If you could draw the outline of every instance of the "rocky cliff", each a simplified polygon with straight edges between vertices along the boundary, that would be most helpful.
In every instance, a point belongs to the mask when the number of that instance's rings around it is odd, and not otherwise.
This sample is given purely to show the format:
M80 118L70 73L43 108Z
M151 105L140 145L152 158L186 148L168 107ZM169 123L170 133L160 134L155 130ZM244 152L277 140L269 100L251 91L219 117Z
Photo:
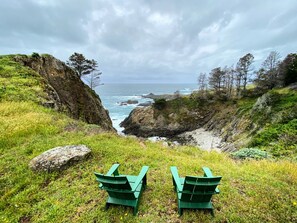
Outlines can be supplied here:
M229 145L224 150L230 151L245 146L261 146L266 147L263 149L279 150L279 147L284 148L289 151L296 146L297 140L295 127L297 115L297 91L292 87L273 90L257 98L253 96L235 100L224 101L208 100L201 100L193 95L188 98L181 98L169 101L161 106L151 106L143 108L140 107L133 110L129 116L122 124L125 133L144 137L153 136L163 136L176 139L180 133L200 128L213 132ZM277 150L272 152L277 154Z
M177 98L177 99L166 102L166 106L164 108L160 108L155 105L144 107L136 107L130 114L120 125L125 128L124 133L144 137L156 136L169 137L173 137L177 135L186 131L190 131L198 128L203 126L213 115L215 111L202 107L198 108L184 104L185 101L181 98Z
M63 62L49 55L36 56L32 57L23 55L18 55L14 57L15 61L36 71L42 78L44 82L45 90L48 96L48 100L42 104L45 106L50 107L60 111L66 112L70 116L76 119L80 119L88 123L100 125L104 130L114 131L110 117L107 110L105 110L98 95L82 82L75 72Z

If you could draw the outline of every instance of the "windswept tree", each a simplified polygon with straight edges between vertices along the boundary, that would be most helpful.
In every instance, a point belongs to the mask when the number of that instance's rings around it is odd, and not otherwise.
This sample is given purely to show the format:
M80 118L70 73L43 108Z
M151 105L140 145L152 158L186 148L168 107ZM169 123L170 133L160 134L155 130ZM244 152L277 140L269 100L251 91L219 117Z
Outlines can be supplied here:
M207 74L205 73L200 73L198 76L197 80L198 84L198 89L201 93L202 91L202 95L207 89Z
M91 89L94 89L95 87L100 85L100 77L102 73L98 69L98 62L93 59L90 60L85 58L84 54L75 53L70 56L68 61L66 62L68 66L72 67L76 72L79 77L82 78L82 76L86 76L85 80L88 82Z
M223 92L224 89L225 91L225 85L224 87L225 79L225 71L220 68L222 67L219 67L212 69L209 76L209 85L213 90L214 88L215 93L219 93L219 94Z
M92 60L88 60L89 68L90 73L86 75L86 79L89 84L90 88L93 89L98 86L100 85L101 79L100 80L102 72L101 73L98 69L98 62L93 59Z
M98 62L94 63L93 64L94 60L87 60L83 54L75 53L70 56L68 62L67 60L66 64L71 67L76 71L78 76L81 77L84 75L88 75L89 74L97 68L97 63Z
M235 71L233 67L234 66L228 67L226 66L224 69L225 75L225 79L224 77L225 82L224 87L225 85L227 97L230 98L232 97L233 88L235 76Z
M93 89L101 84L101 78L100 80L102 72L96 71L95 71L90 74L88 76L87 82L88 82L91 89L93 90Z
M271 89L282 84L281 78L279 74L279 66L281 62L280 59L281 57L279 53L275 51L272 51L265 60L262 64L261 68L256 72L257 76L255 80L256 86L262 89Z
M288 54L284 60L281 63L279 67L279 73L284 85L286 86L292 83L296 83L297 81L297 54L295 53L290 53L292 54Z
M244 91L246 90L246 86L250 76L250 72L252 69L251 65L252 65L254 58L254 56L250 53L247 54L241 58L239 60L236 67L236 71L237 75L236 76L237 88L237 92L238 96L240 94L241 86L242 86Z

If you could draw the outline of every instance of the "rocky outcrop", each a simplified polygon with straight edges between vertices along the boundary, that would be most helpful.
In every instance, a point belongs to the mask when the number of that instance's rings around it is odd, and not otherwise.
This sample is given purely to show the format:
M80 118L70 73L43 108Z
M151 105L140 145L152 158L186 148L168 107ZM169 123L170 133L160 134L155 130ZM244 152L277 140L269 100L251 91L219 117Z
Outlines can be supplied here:
M211 138L204 135L200 137L194 130L201 128L205 129L205 131L213 132L214 135L220 139L219 147L221 150L232 151L238 146L245 144L247 140L237 137L248 130L252 131L255 127L246 116L241 115L237 105L230 103L227 106L220 102L212 102L198 103L196 107L185 105L186 99L183 101L167 101L164 108L158 109L154 105L146 107L136 107L130 114L120 125L125 128L124 133L144 137L158 136L172 138L183 144L190 144L195 145L207 144L209 147L214 145ZM195 140L195 138L209 138L204 140ZM235 146L233 143L237 141Z
M146 95L142 95L143 98L147 98L155 100L162 99L168 100L172 100L178 98L180 95L176 93L174 94L164 94L156 95L152 93L150 93Z
M100 125L104 130L115 131L112 125L112 123L107 110L105 110L98 95L80 80L74 71L63 62L49 55L30 57L23 55L22 56L18 55L13 59L23 65L29 67L38 73L44 79L45 89L48 95L48 100L43 103L44 106L50 107L66 113L73 118L82 120L88 123Z
M44 171L48 172L57 171L64 169L77 162L85 159L90 155L91 151L89 148L84 145L68 145L70 146L58 147L54 148L47 151L34 158L30 161L29 166L32 170L37 171Z
M212 115L212 111L207 111L203 110L197 111L191 111L185 108L181 109L178 114L176 113L168 113L160 111L152 106L145 107L136 107L125 120L121 123L121 127L125 127L124 133L144 137L158 136L163 137L167 137L171 138L181 133L186 131L190 131L198 128L202 126Z
M138 104L138 100L126 100L128 101L124 101L118 104L120 104L120 106L129 105Z

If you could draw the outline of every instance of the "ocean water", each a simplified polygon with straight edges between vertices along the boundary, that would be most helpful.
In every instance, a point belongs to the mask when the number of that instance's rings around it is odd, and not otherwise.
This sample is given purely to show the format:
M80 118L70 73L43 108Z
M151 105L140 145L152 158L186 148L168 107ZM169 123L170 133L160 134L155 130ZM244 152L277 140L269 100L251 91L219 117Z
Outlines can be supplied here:
M161 94L172 94L177 91L181 94L185 95L190 93L197 88L197 84L107 84L96 87L95 91L100 97L102 101L103 105L108 111L113 123L114 128L120 133L124 130L120 127L120 123L124 120L137 105L138 104L128 105L119 105L123 102L130 100L136 100L140 103L148 102L153 100L146 98L142 98L142 95L146 95L152 93L156 95Z

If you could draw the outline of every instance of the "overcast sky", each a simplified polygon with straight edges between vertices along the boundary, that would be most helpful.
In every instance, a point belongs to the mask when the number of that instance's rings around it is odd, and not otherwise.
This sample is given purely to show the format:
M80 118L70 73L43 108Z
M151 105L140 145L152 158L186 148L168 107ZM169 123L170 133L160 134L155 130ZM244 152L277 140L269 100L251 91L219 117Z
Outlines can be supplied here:
M297 52L297 0L209 0L205 1L199 0L170 0L166 1L158 0L51 0L1 0L0 9L0 54L7 54L18 53L29 54L33 52L49 53L65 62L73 52L83 53L87 58L97 60L103 73L102 80L106 83L195 83L199 72L209 72L214 67L236 64L239 58L248 53L252 53L255 57L255 67L259 66L271 50L277 50L284 58L288 53Z

